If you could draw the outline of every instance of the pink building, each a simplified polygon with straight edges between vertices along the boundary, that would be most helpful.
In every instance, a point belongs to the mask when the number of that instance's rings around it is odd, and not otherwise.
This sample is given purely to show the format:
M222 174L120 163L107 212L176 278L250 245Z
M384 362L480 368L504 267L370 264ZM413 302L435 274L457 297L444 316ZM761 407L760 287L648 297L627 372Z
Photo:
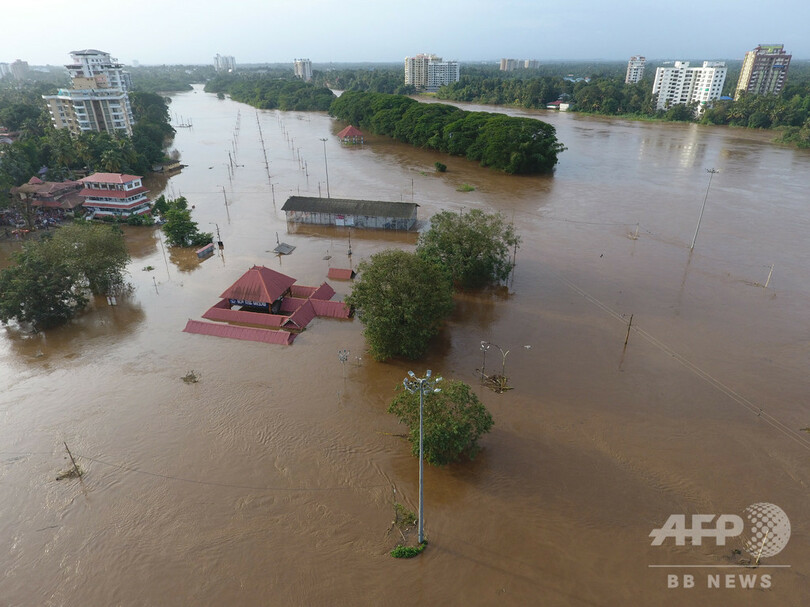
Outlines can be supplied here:
M112 173L95 173L79 180L84 186L80 193L85 199L83 206L93 217L100 216L118 216L125 217L147 213L150 209L150 202L146 195L148 189L143 186L141 176Z

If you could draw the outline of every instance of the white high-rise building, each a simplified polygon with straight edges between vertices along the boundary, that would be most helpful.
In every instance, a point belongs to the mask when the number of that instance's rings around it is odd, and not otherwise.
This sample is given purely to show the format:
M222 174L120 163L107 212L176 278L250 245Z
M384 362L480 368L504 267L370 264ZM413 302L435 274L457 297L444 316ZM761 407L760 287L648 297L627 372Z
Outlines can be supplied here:
M690 67L689 62L681 61L676 61L672 67L657 67L652 93L658 95L656 108L660 110L666 109L672 105L698 102L697 112L701 113L708 102L721 96L727 70L724 61L704 61L702 67Z
M0 78L2 78L6 76L11 74L10 65L7 63L0 63Z
M642 56L632 56L628 62L625 83L638 83L643 77L646 62L646 58Z
M214 58L214 67L217 72L233 72L236 66L235 63L235 58L232 56L222 56L218 54Z
M306 82L311 81L312 77L312 62L308 59L294 59L294 72L296 77L301 79Z
M412 85L417 88L432 91L438 90L439 87L460 80L458 61L443 61L441 57L434 55L420 54L413 57L405 57L405 85Z
M72 89L59 89L56 95L43 96L48 105L55 129L66 128L75 134L91 131L121 132L131 136L134 119L127 91L131 87L130 75L122 70L123 66L107 52L91 49L71 52L73 63L66 66L72 81Z

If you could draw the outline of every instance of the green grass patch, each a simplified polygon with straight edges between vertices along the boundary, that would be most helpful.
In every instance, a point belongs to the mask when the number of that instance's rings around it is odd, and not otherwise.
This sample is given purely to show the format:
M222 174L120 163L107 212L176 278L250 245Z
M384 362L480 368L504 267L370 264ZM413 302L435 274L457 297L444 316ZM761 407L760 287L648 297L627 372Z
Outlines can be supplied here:
M470 184L464 183L456 187L456 191L463 192L467 192L474 191L476 188Z
M423 552L429 542L424 541L417 546L409 546L397 545L390 553L393 558L412 558Z

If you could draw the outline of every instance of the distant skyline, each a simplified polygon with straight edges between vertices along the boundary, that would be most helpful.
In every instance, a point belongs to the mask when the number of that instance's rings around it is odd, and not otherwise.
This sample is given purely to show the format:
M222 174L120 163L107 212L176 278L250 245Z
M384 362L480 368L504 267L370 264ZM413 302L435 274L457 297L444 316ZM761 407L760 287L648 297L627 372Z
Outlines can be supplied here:
M215 53L234 56L237 63L291 63L295 57L308 57L314 63L398 62L421 51L464 62L496 61L503 57L544 61L625 60L638 54L654 60L703 59L740 59L757 44L783 44L796 60L810 59L810 36L806 35L810 16L810 1L786 0L775 5L751 0L686 0L667 6L633 0L618 4L600 0L549 1L545 0L413 0L389 5L368 0L237 0L233 2L202 0L192 4L147 0L135 1L119 14L108 12L116 4L98 0L83 0L79 4L53 0L16 1L0 8L4 30L0 53L0 63L22 59L33 65L60 65L68 62L70 51L88 48L104 50L126 64L212 64Z

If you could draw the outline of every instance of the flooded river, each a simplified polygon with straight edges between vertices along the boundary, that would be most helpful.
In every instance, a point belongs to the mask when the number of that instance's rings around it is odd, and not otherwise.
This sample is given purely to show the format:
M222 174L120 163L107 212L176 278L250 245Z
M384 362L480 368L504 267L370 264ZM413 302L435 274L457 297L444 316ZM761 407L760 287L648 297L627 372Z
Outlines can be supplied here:
M368 135L364 146L342 147L333 135L344 127L324 114L264 112L198 91L174 95L171 112L193 119L193 129L179 129L174 143L188 167L168 180L152 180L152 194L186 195L201 229L221 233L225 252L199 263L193 253L169 251L155 229L127 229L134 294L110 308L101 299L69 327L33 336L11 327L0 329L0 604L17 606L140 605L648 605L720 604L799 605L810 603L808 528L810 350L810 284L807 279L810 221L810 153L772 144L768 133L691 125L653 124L536 112L555 126L566 149L553 176L509 177L473 164ZM181 329L218 300L218 295L253 264L267 265L312 286L322 283L330 267L349 267L388 247L414 248L415 238L406 234L356 231L338 229L288 228L280 208L289 195L327 193L337 197L417 202L421 221L440 209L501 211L515 222L523 240L508 290L458 295L456 310L423 361L376 363L365 354L360 322L318 318L288 347L186 334ZM408 370L432 371L476 385L483 339L502 347L512 390L501 395L476 387L496 422L475 462L425 470L425 529L430 545L421 557L403 562L387 555L399 538L392 522L395 499L417 510L419 467L386 404ZM793 534L785 549L756 569L732 567L748 557L739 541L651 545L650 533L674 514L737 514L758 501L776 504L789 516ZM54 480L68 465L66 442L85 473L83 479ZM272 254L278 239L297 247L289 257ZM504 362L493 348L485 359L488 370ZM704 198L706 205L694 250L689 251ZM739 576L756 575L755 588L742 588ZM340 348L351 351L344 370L337 355ZM200 377L196 384L180 381L191 370ZM449 166L444 175L433 172L437 159ZM268 179L258 127L267 145ZM342 298L351 285L331 282ZM716 574L723 588L707 588Z

